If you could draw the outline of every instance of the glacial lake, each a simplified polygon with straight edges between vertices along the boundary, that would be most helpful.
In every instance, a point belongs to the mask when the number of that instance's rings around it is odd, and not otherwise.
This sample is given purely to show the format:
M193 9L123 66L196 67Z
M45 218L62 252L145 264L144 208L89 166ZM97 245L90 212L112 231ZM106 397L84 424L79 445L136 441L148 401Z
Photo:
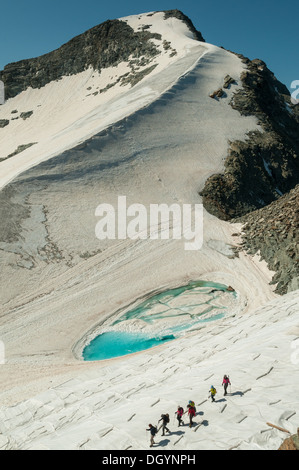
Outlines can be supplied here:
M235 291L229 292L226 285L205 281L194 281L184 286L167 290L152 296L131 309L119 315L83 349L83 360L89 361L109 359L141 351L172 341L201 323L213 321L223 318L236 299Z

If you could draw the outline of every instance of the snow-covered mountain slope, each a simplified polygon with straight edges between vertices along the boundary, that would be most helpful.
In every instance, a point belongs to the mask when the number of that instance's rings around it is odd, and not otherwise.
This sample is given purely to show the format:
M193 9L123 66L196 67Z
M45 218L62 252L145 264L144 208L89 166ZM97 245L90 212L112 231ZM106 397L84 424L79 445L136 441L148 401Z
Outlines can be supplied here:
M137 32L144 29L155 36L151 40L155 47L156 55L135 57L131 57L126 61L121 61L116 65L96 70L91 66L79 73L66 76L51 82L40 88L28 88L0 107L0 119L9 121L9 125L1 130L1 175L0 183L1 187L14 178L18 174L36 164L52 157L84 141L113 123L129 115L152 102L175 83L179 77L193 67L196 61L209 50L209 46L195 40L187 25L175 17L164 19L164 13L148 14L120 19ZM30 144L35 145L12 157L8 157L20 147ZM132 87L132 82L137 84L143 75L142 85ZM29 118L23 113L32 113ZM159 34L160 38L156 39L155 34Z
M202 326L200 330L177 340L165 347L158 347L139 354L101 364L79 376L12 407L3 407L0 411L1 449L100 450L149 450L149 433L145 431L149 423L156 425L162 413L170 413L169 432L163 437L160 431L156 437L154 449L162 452L176 450L276 450L288 434L268 425L273 424L295 434L298 426L298 368L299 354L298 292L293 292L261 307L249 315L235 316ZM188 427L188 416L184 417L185 426L178 427L175 412L178 406L183 406L185 410L190 399L196 403L197 412L192 429ZM228 395L223 396L222 379L224 374L229 374L231 384L228 388ZM215 404L208 398L211 385L217 388Z
M280 371L280 354L283 362L282 398L277 398L277 385L274 373L257 384L259 393L264 396L263 383L268 387L261 407L268 407L266 400L274 404L276 421L292 415L291 425L295 426L286 380L294 375L295 365L286 357L297 334L296 303L298 291L283 299L274 293L274 286L269 284L272 274L265 263L239 250L241 224L231 224L203 211L203 246L197 251L185 251L184 239L97 239L95 229L98 219L95 212L100 203L109 203L117 209L118 196L127 196L127 206L136 202L148 208L152 204L201 204L200 194L208 177L223 170L230 140L246 140L249 132L262 131L255 116L244 116L229 104L235 93L243 87L240 78L246 64L237 55L194 38L194 32L179 18L159 12L121 19L136 31L150 31L156 53L145 57L138 55L100 70L91 68L61 77L38 88L30 87L10 98L0 109L2 147L0 207L1 215L0 235L1 283L0 338L6 348L0 392L4 447L51 447L78 448L84 445L88 427L88 446L98 448L144 448L144 439L123 437L122 428L113 428L116 417L103 402L116 383L115 395L111 394L111 403L130 412L125 421L125 432L130 425L138 435L147 425L144 414L133 420L136 403L153 408L153 393L164 407L171 400L190 400L190 393L205 394L206 381L188 385L191 378L190 357L197 361L196 368L207 379L213 372L215 379L229 372L240 392L247 390L244 368L254 380L269 370ZM202 330L150 351L107 363L85 362L80 357L85 343L103 320L158 292L184 285L195 280L211 281L234 287L238 301L234 315L206 326L204 339ZM261 408L255 408L256 395L248 393L231 396L227 408L232 405L237 426L222 442L224 447L237 445L236 435L244 428L241 440L246 448L255 432L248 419L259 420ZM208 426L201 426L190 441L182 434L181 444L170 441L167 445L198 447L198 432L212 429ZM233 80L221 98L209 96L222 87L228 74ZM172 373L179 361L182 380L175 396L171 395L178 376ZM283 342L279 334L292 328L294 332ZM225 416L221 401L215 416ZM267 448L268 444L254 437L253 441ZM198 351L199 341L207 344L204 351ZM270 340L271 358L265 342L266 337ZM60 434L61 422L69 432ZM244 367L244 357L253 357ZM291 400L299 402L296 390ZM268 447L276 446L277 440L272 440ZM264 328L260 330L258 321L263 321ZM91 400L81 400L82 393ZM42 440L38 428L45 433ZM150 412L146 420L154 419Z

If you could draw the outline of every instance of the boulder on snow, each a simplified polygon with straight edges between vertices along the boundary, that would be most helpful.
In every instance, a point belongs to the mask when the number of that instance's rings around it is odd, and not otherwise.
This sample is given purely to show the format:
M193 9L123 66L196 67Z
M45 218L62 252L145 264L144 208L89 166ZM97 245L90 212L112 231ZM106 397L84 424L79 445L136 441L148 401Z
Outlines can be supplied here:
M299 427L297 430L297 434L295 434L290 437L285 439L281 445L278 450L299 450Z

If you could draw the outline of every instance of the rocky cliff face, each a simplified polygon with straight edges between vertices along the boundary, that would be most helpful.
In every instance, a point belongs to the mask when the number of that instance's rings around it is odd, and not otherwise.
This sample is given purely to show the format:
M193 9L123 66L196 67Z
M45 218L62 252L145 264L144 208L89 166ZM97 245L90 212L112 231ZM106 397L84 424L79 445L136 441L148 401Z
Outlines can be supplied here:
M241 218L235 220L245 224L243 228L243 244L242 248L250 254L254 254L259 253L262 259L266 261L270 269L275 272L272 281L273 284L277 284L276 289L276 293L283 294L293 290L299 289L299 185L298 185L287 194L263 208L252 212Z
M252 115L257 117L262 131L248 134L246 141L237 141L231 142L225 165L224 173L212 175L207 181L202 192L203 202L207 210L214 215L225 220L240 216L265 206L289 191L298 183L299 165L299 106L294 106L291 102L290 95L286 87L280 83L261 60L251 60L242 57L242 61L246 64L246 69L240 77L242 87L234 96L231 102L231 106L242 114L247 116Z
M39 88L54 80L59 80L62 76L76 74L85 70L89 67L99 71L110 66L114 66L123 61L129 61L129 58L142 58L147 60L156 56L159 52L152 39L161 39L161 35L150 33L146 27L136 33L125 21L117 20L109 20L72 39L57 50L33 59L24 60L6 65L0 73L0 79L5 83L5 95L7 99L15 96L29 87ZM175 17L185 22L196 40L204 41L201 35L194 27L190 19L178 10L164 11L165 19Z
M62 76L75 74L83 71L90 66L97 70L113 65L117 65L121 61L127 61L130 55L152 57L158 53L157 49L150 40L154 36L146 31L135 33L132 28L124 22L117 20L109 20L74 38L66 44L54 51L39 57L32 59L24 60L16 63L8 64L0 74L1 79L5 85L5 94L6 98L13 97L29 87L35 88L39 88L54 80L59 80Z
M251 132L245 141L231 141L223 173L213 175L207 180L202 193L204 207L214 215L223 220L237 220L244 223L243 248L251 254L260 252L261 256L275 273L272 282L276 285L276 292L282 294L299 288L299 178L299 105L293 105L287 88L277 80L272 72L267 68L265 63L259 60L250 60L240 56L246 65L246 69L241 76L242 87L234 96L230 105L244 116L255 115L262 130L261 132ZM218 98L223 97L223 88L217 91Z

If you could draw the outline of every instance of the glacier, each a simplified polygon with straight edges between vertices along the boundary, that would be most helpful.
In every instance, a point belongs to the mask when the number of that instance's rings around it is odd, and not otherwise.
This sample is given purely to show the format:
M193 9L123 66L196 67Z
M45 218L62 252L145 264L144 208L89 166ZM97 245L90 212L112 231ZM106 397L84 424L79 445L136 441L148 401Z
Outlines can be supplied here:
M242 450L277 449L285 436L284 432L269 426L269 422L295 432L298 426L299 387L298 362L298 290L279 297L270 283L272 274L265 262L240 250L233 256L230 248L240 248L242 224L223 221L203 210L203 244L200 250L189 252L183 249L184 240L142 239L98 240L95 235L96 222L95 211L99 204L108 202L117 206L117 196L125 195L129 204L201 204L200 191L209 175L222 171L230 140L246 140L250 131L261 130L257 118L242 115L229 104L240 84L240 76L245 66L237 55L211 44L195 40L186 25L176 17L165 19L162 11L121 18L136 30L145 27L171 45L172 54L156 39L160 53L152 59L153 70L134 86L116 81L129 70L126 62L99 72L90 68L78 74L63 77L38 89L29 88L0 106L0 119L10 119L14 110L34 112L29 118L12 120L1 132L0 188L12 216L12 224L4 227L8 234L1 241L1 309L0 338L5 346L5 362L2 366L0 445L2 449L54 449L143 450L149 448L148 423L157 421L164 412L171 414L170 435L156 438L156 448L168 450L238 449ZM162 291L177 288L197 279L234 286L238 301L229 314L216 321L206 323L173 341L142 352L104 361L82 361L82 351L103 322ZM186 406L190 398L197 403L197 414L194 428L176 428L174 413L178 405ZM228 73L235 81L220 99L209 96L222 85ZM229 374L232 384L229 396L222 397L221 382L224 374ZM215 405L206 398L212 382L218 391ZM21 144L33 145L8 158Z

